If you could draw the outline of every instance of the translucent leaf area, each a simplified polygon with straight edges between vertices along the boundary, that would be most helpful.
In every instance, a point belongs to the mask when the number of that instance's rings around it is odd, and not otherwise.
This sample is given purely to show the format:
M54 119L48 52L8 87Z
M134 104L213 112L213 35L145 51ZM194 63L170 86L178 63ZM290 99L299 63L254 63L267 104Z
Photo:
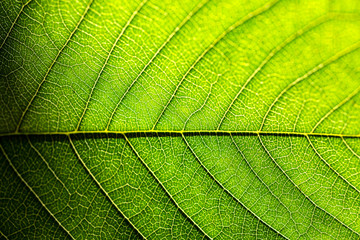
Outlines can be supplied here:
M0 8L0 239L360 239L360 2L356 0L175 0L1 0Z

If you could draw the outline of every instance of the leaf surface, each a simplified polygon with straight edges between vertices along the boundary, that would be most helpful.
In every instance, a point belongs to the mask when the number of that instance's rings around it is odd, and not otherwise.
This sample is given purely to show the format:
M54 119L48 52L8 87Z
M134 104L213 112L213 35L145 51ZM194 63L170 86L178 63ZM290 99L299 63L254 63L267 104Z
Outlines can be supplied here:
M355 1L266 0L248 1L239 0L165 1L152 0L134 1L121 0L37 1L0 1L1 20L0 35L0 166L0 234L4 239L142 239L360 239L360 68L360 5Z

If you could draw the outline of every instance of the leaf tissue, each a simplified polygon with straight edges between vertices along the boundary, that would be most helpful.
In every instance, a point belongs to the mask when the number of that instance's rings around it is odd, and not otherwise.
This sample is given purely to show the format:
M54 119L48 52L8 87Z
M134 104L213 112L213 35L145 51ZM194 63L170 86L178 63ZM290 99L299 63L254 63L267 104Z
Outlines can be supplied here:
M360 239L360 4L357 0L124 0L1 0L0 8L0 239Z

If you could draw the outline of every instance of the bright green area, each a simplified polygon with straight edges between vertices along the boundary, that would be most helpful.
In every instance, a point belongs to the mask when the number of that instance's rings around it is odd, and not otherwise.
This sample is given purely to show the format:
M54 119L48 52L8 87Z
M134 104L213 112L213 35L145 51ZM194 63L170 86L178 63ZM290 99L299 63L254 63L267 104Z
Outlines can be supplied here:
M338 1L312 0L247 1L241 0L153 0L135 1L121 0L37 1L4 0L0 4L0 239L320 239L360 239L360 3L355 0Z

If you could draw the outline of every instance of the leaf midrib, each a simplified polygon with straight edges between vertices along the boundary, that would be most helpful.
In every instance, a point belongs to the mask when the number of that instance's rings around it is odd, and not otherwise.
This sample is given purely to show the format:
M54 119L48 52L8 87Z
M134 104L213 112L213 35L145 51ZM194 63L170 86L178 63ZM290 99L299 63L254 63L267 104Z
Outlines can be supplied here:
M335 133L313 132L305 132L283 131L271 131L243 130L122 130L124 131L118 130L74 130L70 131L55 131L21 132L6 132L0 133L0 137L19 136L49 135L64 135L91 134L98 134L121 135L148 134L163 135L161 134L170 135L174 134L179 135L183 134L188 135L194 134L215 135L267 135L284 136L317 137L324 137L347 138L360 138L360 134L349 134Z

